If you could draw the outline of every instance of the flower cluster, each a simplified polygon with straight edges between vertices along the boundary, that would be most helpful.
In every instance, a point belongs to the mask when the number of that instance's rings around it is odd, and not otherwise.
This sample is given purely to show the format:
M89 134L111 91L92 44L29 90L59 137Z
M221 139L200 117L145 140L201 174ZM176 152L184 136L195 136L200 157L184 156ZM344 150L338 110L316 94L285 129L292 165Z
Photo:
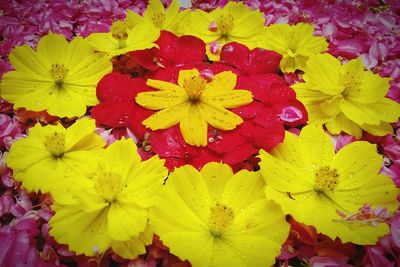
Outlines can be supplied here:
M396 255L400 251L399 232L400 154L399 127L400 107L397 31L399 19L397 4L370 1L345 3L298 1L179 1L143 1L57 1L3 3L1 56L0 105L0 168L1 172L0 219L0 265L9 266L159 266L283 266L306 264L310 266L394 266L400 262L387 255Z

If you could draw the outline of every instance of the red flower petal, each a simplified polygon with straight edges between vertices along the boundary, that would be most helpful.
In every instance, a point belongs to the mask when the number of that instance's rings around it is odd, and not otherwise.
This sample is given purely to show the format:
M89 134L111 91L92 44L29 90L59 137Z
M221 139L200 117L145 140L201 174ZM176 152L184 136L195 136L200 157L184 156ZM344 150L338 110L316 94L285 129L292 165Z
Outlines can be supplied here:
M97 98L101 101L124 102L131 103L138 92L146 91L150 90L146 85L144 80L140 78L132 79L127 75L119 73L111 73L104 76L99 82L97 86Z
M141 50L130 52L129 51L128 56L131 60L139 65L144 68L148 70L154 71L158 69L159 68L156 63L155 60L157 56L158 52L158 48L152 48L150 49Z
M233 42L223 46L220 58L221 61L238 69L245 74L253 74L274 72L278 71L280 61L282 57L281 55L273 51L267 50L261 48L257 48L250 51L247 47L241 44Z
M193 36L184 36L178 37L172 33L167 31L161 31L160 36L156 43L159 45L158 59L161 64L170 66L174 65L190 63L201 62L205 59L205 43L200 39Z

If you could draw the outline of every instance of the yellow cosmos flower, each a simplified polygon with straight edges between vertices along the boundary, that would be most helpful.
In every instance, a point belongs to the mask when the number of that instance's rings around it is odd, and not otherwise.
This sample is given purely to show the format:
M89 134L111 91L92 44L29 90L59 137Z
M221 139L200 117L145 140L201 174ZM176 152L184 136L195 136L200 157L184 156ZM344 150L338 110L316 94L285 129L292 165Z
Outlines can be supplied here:
M396 122L400 115L400 105L397 103L385 97L389 87L389 78L382 78L370 71L365 71L362 62L361 58L352 60L342 66L340 61L334 57L328 54L313 55L307 63L305 75L303 75L304 83L298 83L291 86L296 90L297 97L305 106L309 115L309 121L324 124L332 134L338 134L343 131L360 139L363 130L377 136L382 136L392 132L391 122Z
M310 125L303 128L299 137L287 132L283 143L279 145L269 154L262 150L260 152L260 164L261 172L267 184L265 192L268 199L272 199L279 203L286 214L291 214L295 220L305 224L314 226L317 230L333 239L339 237L343 243L350 242L357 244L375 244L379 237L385 235L390 228L384 223L380 223L377 227L367 224L343 221L337 211L354 214L366 203L376 206L381 206L394 210L397 206L396 197L400 192L389 177L378 174L382 164L382 157L376 151L376 146L367 142L357 141L348 145L335 154L333 145L329 136L325 134L321 126Z
M124 54L131 51L140 50L151 48L156 46L155 42L158 38L160 34L159 30L154 27L149 23L141 23L131 28L126 21L117 21L112 24L110 31L107 33L93 33L87 37L91 46L98 51L106 52L110 56L115 56Z
M257 10L251 10L242 3L238 3L229 1L223 9L217 8L209 13L201 10L197 10L191 13L190 24L187 26L186 33L201 38L207 45L207 55L212 60L218 60L221 48L225 44L231 42L238 42L252 49L257 47L257 41L265 29L265 20L263 14Z
M161 91L139 93L136 98L136 102L140 105L148 109L155 110L161 110L143 121L143 124L153 130L166 129L179 123L181 132L186 143L196 146L203 146L207 145L207 135L208 123L217 129L226 130L231 130L243 122L242 118L226 109L238 107L252 102L252 93L246 90L234 90L236 83L236 75L230 71L226 71L216 74L210 83L200 76L199 70L193 69L191 70L182 70L179 72L178 85L164 81L148 79L146 84Z
M180 35L183 33L182 30L183 25L185 24L184 21L188 19L190 15L190 10L186 10L179 12L180 5L178 0L173 0L166 12L164 7L160 0L149 0L147 8L143 15L143 17L132 11L128 9L126 16L126 21L131 28L139 24L144 22L152 24L156 28L160 30L166 30L175 33L176 35Z
M311 55L312 55L327 51L328 45L324 37L319 37L313 36L314 30L314 26L311 24L299 23L293 26L286 24L274 24L267 27L262 38L260 38L259 46L263 48L275 51L283 56L280 65L280 69L284 72L293 72L296 70L304 70L306 62Z
M60 117L72 117L85 115L86 110L86 106L92 106L98 103L96 96L96 86L98 81L106 74L112 71L112 64L104 53L95 53L86 41L80 37L76 37L71 43L68 43L63 35L50 33L40 39L36 52L26 45L15 48L11 53L9 57L11 64L16 69L5 74L1 82L0 87L1 97L14 104L14 108L24 108L34 111L41 111L46 110L49 114Z
M70 199L54 194L56 202L51 208L56 212L48 223L52 228L49 233L60 243L68 245L70 249L78 254L84 254L90 256L103 252L112 247L115 252L123 257L134 258L139 254L145 254L145 245L151 243L152 232L148 226L148 208L152 206L156 195L167 175L167 170L164 166L164 161L155 156L143 162L137 152L137 147L131 139L116 141L106 149L102 154L94 173L90 177L80 176L76 186L68 188L71 197Z
M84 173L89 172L96 162L98 152L101 151L105 143L102 138L95 133L95 120L83 119L76 122L66 129L61 125L48 125L43 127L39 123L29 130L28 137L20 139L13 143L6 159L7 166L13 169L13 175L16 180L22 182L22 186L29 191L33 191L52 192L56 190L63 189L66 183L68 183L70 176L74 176L76 172Z
M155 233L159 235L164 244L170 248L171 253L183 259L187 259L194 267L201 266L269 266L273 265L283 243L288 235L289 228L281 209L275 202L266 201L263 191L265 184L258 172L250 172L244 169L234 175L229 165L218 163L207 163L200 172L188 164L175 170L170 175L162 191L159 201L151 211L150 221Z

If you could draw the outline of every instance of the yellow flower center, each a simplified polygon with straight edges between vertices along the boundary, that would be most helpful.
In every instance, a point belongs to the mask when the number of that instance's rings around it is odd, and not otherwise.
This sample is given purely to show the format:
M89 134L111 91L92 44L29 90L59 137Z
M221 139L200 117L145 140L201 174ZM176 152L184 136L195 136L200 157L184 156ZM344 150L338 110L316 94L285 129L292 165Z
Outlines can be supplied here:
M315 181L314 190L317 192L334 191L336 188L339 182L339 175L336 169L331 168L327 166L324 166L320 168L315 172Z
M199 76L192 76L188 79L185 79L184 82L183 86L188 96L190 101L195 102L199 100L201 95L205 89L205 88L207 81L201 77Z
M226 14L228 15L223 15L219 16L216 22L217 26L218 29L223 36L226 36L231 32L234 27L234 19L232 15L230 14Z
M349 92L354 91L359 91L362 82L360 76L350 72L345 72L342 79L344 87L344 90L343 90L341 95L345 98L346 98Z
M157 28L161 28L164 23L165 19L165 14L158 12L152 15L151 19L153 23Z
M56 85L60 88L62 86L63 82L63 80L67 77L69 70L62 64L52 64L50 70L49 69L50 77L55 81Z
M111 27L111 33L113 37L114 38L118 40L124 40L128 37L127 30L127 26L125 22L121 21L117 21L113 23Z
M111 172L106 172L101 170L95 175L94 180L95 184L95 188L101 197L109 203L113 203L114 202L116 197L121 190L122 188L122 183L123 179L122 178L119 174Z
M232 223L234 219L234 213L232 209L226 205L220 203L216 203L215 206L211 206L210 217L209 225L210 229L210 233L215 237L219 238Z
M55 131L47 135L45 138L44 144L48 151L55 157L60 157L64 154L65 150L65 135L64 133Z

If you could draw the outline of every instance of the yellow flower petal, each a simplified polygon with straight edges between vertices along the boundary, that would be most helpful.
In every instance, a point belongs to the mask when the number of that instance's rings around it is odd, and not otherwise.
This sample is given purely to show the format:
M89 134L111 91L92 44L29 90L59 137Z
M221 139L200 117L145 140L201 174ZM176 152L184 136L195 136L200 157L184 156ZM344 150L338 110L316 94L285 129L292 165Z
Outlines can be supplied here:
M371 107L367 105L360 105L356 103L349 100L350 101L344 101L340 102L340 108L343 112L345 116L353 121L359 125L363 124L367 124L378 125L380 122L380 115Z
M10 62L15 69L19 72L23 73L30 78L41 80L46 79L50 81L49 77L47 75L51 65L48 59L47 59L40 54L34 52L32 48L26 45L16 47L10 54L9 57ZM10 72L13 73L13 71Z
M359 125L349 119L342 113L340 113L333 119L332 119L325 124L329 132L335 135L338 135L343 131L357 138L358 139L360 139L362 135L362 130Z
M342 93L343 87L338 86L341 76L341 67L340 63L336 58L331 55L327 54L319 54L314 56L309 59L306 65L306 72L303 77L304 81L308 82L316 86L317 89L323 93L331 95L336 95Z
M190 103L184 101L184 103L174 106L166 108L157 112L143 121L143 125L153 130L166 129L175 125L182 121L185 116L188 116L190 107Z
M190 105L186 115L180 121L180 129L185 142L191 145L196 146L207 146L207 133L208 127L206 119L202 113L204 112L197 105Z
M145 246L149 245L152 243L153 233L150 227L147 225L145 230L137 237L133 237L127 241L116 241L118 242L113 241L111 244L111 247L114 252L120 256L126 259L135 259L138 255L145 254L146 250Z
M109 209L108 214L108 232L111 238L115 240L121 241L125 241L129 240L131 236L137 236L144 231L147 223L148 218L146 210L133 204L129 204L129 205L117 203L113 203Z
M164 91L168 91L172 93L178 93L184 90L183 89L183 88L175 84L159 80L148 79L146 83L148 86ZM140 93L137 95L141 95L143 93Z
M336 168L340 176L340 182L337 189L352 189L361 187L364 184L368 183L375 176L370 176L371 173L376 174L378 173L382 165L383 157L376 153L376 145L362 141L358 141L350 144L341 149L334 157L332 163L332 167Z
M312 124L302 129L299 136L305 147L309 148L308 149L308 157L312 166L318 167L323 166L330 163L335 155L334 151L334 147L332 142L329 136L325 134L321 126L319 125Z
M48 113L55 116L72 118L72 117L85 115L86 111L86 106L81 97L81 96L71 91L65 89L61 89L57 91L56 99L48 109Z
M201 174L204 178L204 179L207 184L208 190L212 201L218 201L229 179L233 176L233 172L230 166L226 164L218 163L214 162L210 162L205 165L201 170Z
M188 100L187 94L182 90L177 90L173 89L173 90L164 91L150 92L143 92L138 94L135 99L138 104L148 109L153 110L158 110L177 105L182 103Z
M231 130L235 128L235 127L243 122L242 118L234 113L224 108L214 105L210 105L205 103L201 103L203 104L198 105L199 111L201 112L201 116L211 125L216 128L223 130Z
M69 248L79 254L84 254L88 256L92 256L96 254L104 252L109 246L111 240L107 232L107 210L88 213L84 213L79 210L79 206L71 206L56 210L56 214L51 219L49 223L52 228L49 233L61 244L68 244ZM71 227L73 224L73 231L71 231Z
M37 48L38 54L45 58L52 64L62 64L67 65L70 55L69 45L67 41L63 35L50 32L50 33L40 39ZM60 51L64 51L61 54Z
M382 136L393 133L393 129L390 123L384 122L382 122L378 125L373 125L365 124L361 125L361 128L366 131L376 136ZM361 139L361 134L360 137Z
M130 29L134 27L143 21L143 18L139 15L133 11L128 9L126 15L126 17L125 21Z

